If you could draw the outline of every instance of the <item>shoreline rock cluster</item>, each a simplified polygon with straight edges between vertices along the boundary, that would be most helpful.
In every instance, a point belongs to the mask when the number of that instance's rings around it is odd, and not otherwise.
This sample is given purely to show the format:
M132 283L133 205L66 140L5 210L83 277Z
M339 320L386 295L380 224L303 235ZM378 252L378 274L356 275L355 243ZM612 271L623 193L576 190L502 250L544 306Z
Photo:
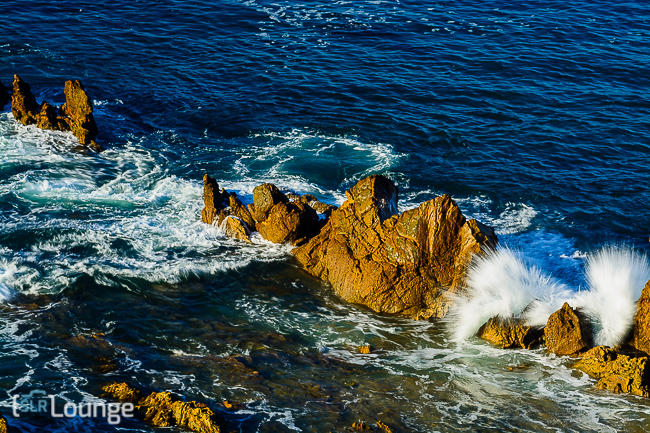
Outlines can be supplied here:
M0 82L0 110L11 100L12 113L15 119L24 125L35 124L38 128L46 130L69 131L78 139L80 143L97 151L102 150L95 140L98 134L97 126L94 119L92 102L85 91L80 80L69 80L65 82L64 93L67 101L58 108L45 101L38 105L29 84L15 74L10 98L9 91Z
M193 401L186 402L169 392L153 392L146 395L140 390L125 383L112 383L103 387L104 396L125 402L133 403L138 417L147 423L157 427L171 427L175 426L184 427L199 433L221 433L221 427L226 422L218 416L205 404Z
M472 219L466 219L450 196L442 195L398 215L397 209L398 189L387 177L375 175L364 178L346 192L346 201L338 208L318 202L315 197L284 194L273 184L264 184L254 188L253 203L245 207L235 194L219 189L216 180L205 174L204 179L204 205L201 218L205 223L218 225L228 236L249 241L251 233L257 230L263 238L276 243L289 242L296 247L291 252L306 272L328 283L340 297L349 302L364 305L378 312L404 315L416 319L443 318L454 304L454 295L465 290L464 281L472 257L496 248L497 238L492 228ZM566 303L550 316L545 327L530 327L515 317L505 320L495 316L479 329L477 336L503 348L521 348L528 349L545 346L548 353L579 358L574 367L599 380L598 388L650 397L650 295L649 281L639 301L633 330L627 343L619 347L594 346L592 325L586 315Z

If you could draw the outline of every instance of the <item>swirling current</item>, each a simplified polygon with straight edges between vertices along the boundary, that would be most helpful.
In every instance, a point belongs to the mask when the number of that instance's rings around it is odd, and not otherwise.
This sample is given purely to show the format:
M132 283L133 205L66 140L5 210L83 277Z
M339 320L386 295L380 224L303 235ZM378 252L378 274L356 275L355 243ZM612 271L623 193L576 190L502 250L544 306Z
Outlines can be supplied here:
M211 173L223 187L250 201L254 186L266 182L334 204L345 201L345 191L366 175L382 173L399 186L401 211L444 193L450 194L466 215L494 226L501 242L576 291L584 286L584 256L602 246L623 244L641 252L649 250L650 169L650 11L642 1L476 1L423 2L406 0L315 1L271 0L156 0L74 1L4 0L0 5L0 81L9 87L15 73L30 84L38 102L64 103L63 82L80 78L93 101L103 153L84 151L70 133L46 131L16 123L7 104L0 113L0 411L17 431L158 431L145 423L127 418L117 427L100 418L11 417L13 395L39 389L70 402L98 402L104 383L124 380L144 388L169 391L209 405L228 421L227 432L343 432L357 421L382 422L396 432L526 431L531 432L644 432L650 423L650 401L596 390L593 379L570 368L573 360L545 354L544 350L500 350L476 338L457 344L443 325L383 315L339 300L329 287L305 274L290 257L290 246L271 244L258 237L246 245L201 222L203 173ZM368 343L376 350L362 355L355 348ZM222 407L225 400L243 403L232 411Z

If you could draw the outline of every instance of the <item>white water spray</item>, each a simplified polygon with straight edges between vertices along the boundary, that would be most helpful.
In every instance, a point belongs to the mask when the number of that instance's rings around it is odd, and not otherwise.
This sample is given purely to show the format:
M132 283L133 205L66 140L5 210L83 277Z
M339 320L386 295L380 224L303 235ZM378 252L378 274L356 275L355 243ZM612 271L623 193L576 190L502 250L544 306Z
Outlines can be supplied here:
M461 340L475 335L479 328L492 317L508 318L515 317L525 319L530 325L537 326L545 325L550 314L558 309L572 294L567 287L544 273L537 267L526 263L519 255L507 248L501 248L495 252L475 258L468 272L467 285L467 292L457 297L456 306L450 313L449 321L455 338Z
M589 291L578 292L570 303L574 307L582 308L591 319L594 333L594 341L596 345L616 346L622 342L632 327L636 309L636 302L640 297L643 287L650 278L650 268L647 257L628 248L612 247L605 247L596 253L589 255L587 260L586 279L589 286Z

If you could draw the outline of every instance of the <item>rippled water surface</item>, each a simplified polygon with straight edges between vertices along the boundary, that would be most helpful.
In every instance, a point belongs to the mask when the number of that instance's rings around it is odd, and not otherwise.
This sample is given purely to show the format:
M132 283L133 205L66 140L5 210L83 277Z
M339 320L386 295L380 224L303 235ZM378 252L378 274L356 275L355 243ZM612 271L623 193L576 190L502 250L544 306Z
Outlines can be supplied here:
M355 421L383 422L396 432L517 431L645 431L650 422L649 401L597 391L593 380L571 369L573 360L548 356L542 351L503 351L477 339L458 345L443 324L418 322L382 315L338 300L328 287L301 272L288 253L291 247L271 244L258 237L245 246L200 221L202 177L206 171L247 201L256 185L267 182L335 204L345 201L344 191L366 175L383 172L400 187L401 211L443 193L451 194L465 213L495 227L502 244L522 251L528 260L575 290L584 286L584 255L609 242L648 251L650 192L650 13L644 2L548 2L284 1L7 1L0 3L0 79L7 86L16 72L31 85L38 101L63 104L63 81L80 78L94 102L103 153L97 155L78 148L72 135L17 125L7 105L0 113L0 411L21 431L155 431L137 420L114 427L100 419L11 418L11 395L40 388L71 402L94 401L107 381L124 380L150 390L172 390L187 398L207 403L227 419L229 432L347 431ZM368 343L376 350L360 355L355 347ZM244 403L228 411L223 400Z

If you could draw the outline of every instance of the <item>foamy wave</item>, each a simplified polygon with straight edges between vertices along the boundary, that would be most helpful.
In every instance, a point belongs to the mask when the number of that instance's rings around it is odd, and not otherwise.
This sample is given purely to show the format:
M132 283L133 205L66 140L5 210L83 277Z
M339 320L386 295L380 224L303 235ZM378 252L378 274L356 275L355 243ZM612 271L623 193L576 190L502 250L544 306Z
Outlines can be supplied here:
M582 307L590 317L594 331L595 344L600 345L615 346L621 343L633 326L633 321L636 310L636 302L641 295L642 289L650 278L650 267L647 257L628 248L612 247L606 247L588 256L586 274L589 287L588 291L579 292L573 301L576 307Z
M448 320L456 340L462 340L475 335L479 328L493 316L505 319L522 317L532 325L544 325L549 315L562 305L562 300L570 296L569 288L544 273L535 266L528 264L510 249L502 248L495 252L474 259L468 272L466 292L458 296L454 307Z

